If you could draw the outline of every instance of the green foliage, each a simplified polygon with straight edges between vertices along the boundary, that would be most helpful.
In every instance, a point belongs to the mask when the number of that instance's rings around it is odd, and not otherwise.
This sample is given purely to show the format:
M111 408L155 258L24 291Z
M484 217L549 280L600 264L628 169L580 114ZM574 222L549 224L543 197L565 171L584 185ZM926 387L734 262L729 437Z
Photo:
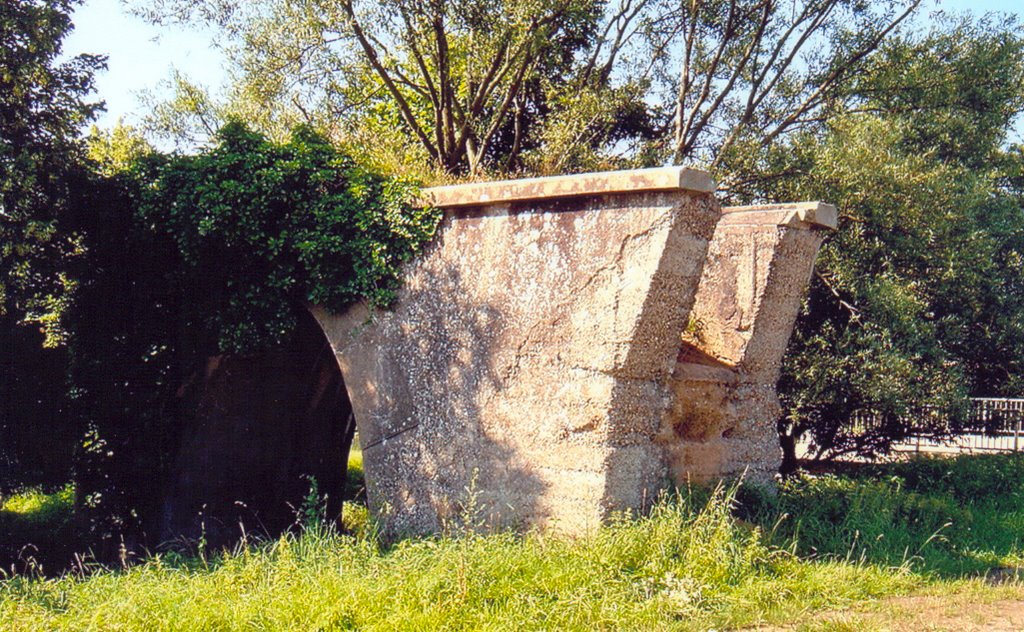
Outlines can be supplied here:
M169 103L155 104L148 126L156 132L188 143L205 136L226 116L235 116L278 139L297 123L308 122L328 131L330 136L358 150L359 158L374 165L433 178L544 168L578 169L601 163L619 138L653 133L650 114L643 98L644 78L619 63L627 46L640 40L640 12L654 3L531 0L471 1L427 4L408 0L323 2L312 0L265 0L243 4L201 0L141 0L133 3L136 11L155 23L198 22L216 30L237 73L224 99L216 99L182 77L172 77L176 95ZM580 117L561 116L579 96Z
M74 283L64 272L67 262L81 252L78 237L61 224L62 215L75 207L82 146L77 134L100 106L88 102L95 71L104 67L103 58L89 55L61 58L62 41L72 29L70 14L78 2L67 0L11 0L0 3L0 489L20 484L51 483L67 480L71 444L79 429L67 413L66 354L60 347L64 341L58 322Z
M178 150L194 151L216 135L216 130L232 117L254 124L255 122L266 123L264 117L266 110L256 107L247 110L237 107L231 110L216 103L206 88L194 83L175 69L167 80L160 85L174 96L164 101L151 93L143 93L140 100L144 102L143 126L148 134L161 139L171 141ZM272 129L274 138L285 137L288 130L301 122L290 117L287 124L274 125L260 124L261 129Z
M219 131L217 144L196 156L139 154L143 147L128 129L93 135L91 148L106 176L94 180L75 220L85 250L67 273L81 284L64 319L74 353L71 375L76 392L74 412L89 430L75 469L83 507L96 537L115 547L120 534L144 527L159 516L164 481L173 464L181 430L182 390L201 371L209 357L228 352L258 352L288 342L298 319L313 304L340 311L360 299L379 309L388 306L399 284L401 268L433 235L440 212L415 204L416 186L408 180L381 176L362 168L313 131L300 127L286 143L275 143L239 124L231 124Z
M297 520L304 531L322 529L329 520L327 513L327 498L320 493L317 481L314 477L308 477L309 489L297 511Z
M809 431L816 456L825 457L845 452L882 453L914 425L940 434L962 416L966 396L1019 395L1024 358L1024 302L1021 295L1024 248L1024 205L1019 193L1005 186L1006 179L1021 167L1003 146L1014 114L1024 108L1024 40L1010 31L1013 23L941 23L928 35L890 41L860 79L859 92L847 112L829 119L825 134L804 134L757 157L741 181L754 184L746 194L763 199L824 199L840 209L840 229L829 238L819 255L809 297L788 350L780 388L788 415L780 422L783 435L791 438ZM852 412L874 410L882 416L883 426L866 433L850 425Z
M58 231L56 224L60 210L68 204L70 177L81 154L81 145L77 138L80 127L94 115L99 106L85 101L92 89L94 72L104 67L104 60L98 56L83 55L60 61L62 40L71 30L70 12L77 3L71 0L13 0L0 6L0 180L0 316L10 313L19 319L27 309L26 302L60 290L60 282L54 278L54 265L74 247L70 235Z
M898 478L905 489L923 494L944 495L963 506L985 503L1013 511L1020 511L1024 497L1024 459L1016 455L961 455L954 458L916 458L909 461L868 467L863 474L868 477L893 476Z
M949 412L968 393L964 368L943 344L941 319L953 316L940 310L941 277L936 278L936 267L948 274L972 274L968 263L957 260L972 253L962 247L961 226L968 203L981 203L978 188L984 185L965 172L919 155L900 152L901 126L872 117L859 117L835 124L832 135L825 143L811 142L807 151L814 161L802 186L794 193L799 199L829 199L842 209L842 225L820 252L807 310L800 318L785 364L781 389L795 430L811 429L819 451L855 449L865 452L885 447L887 438L899 438L904 430L901 422L928 405ZM877 437L858 437L859 444L849 445L841 427L856 410L878 410L890 423Z
M933 153L939 160L987 171L997 157L1009 127L1024 107L1024 93L1021 89L1021 45L1017 18L991 14L976 20L939 14L935 18L936 28L923 36L903 36L891 39L873 59L853 90L865 110L887 113L907 123L904 144L911 152Z
M239 351L279 342L295 327L295 311L311 304L337 310L364 298L375 308L389 305L400 282L400 269L433 234L440 216L436 210L415 205L416 187L408 180L384 178L359 167L308 128L298 128L288 143L278 145L238 123L225 126L218 134L216 146L198 155L153 160L144 166L139 218L162 238L172 241L181 258L182 286L190 289L195 322L201 322L216 336L222 351Z
M588 89L564 90L550 89L548 96L550 112L538 123L532 139L528 140L521 164L528 173L540 175L560 175L571 172L619 169L635 166L654 166L632 157L637 147L656 135L646 107L639 103L644 91L640 85L628 85L621 87L592 87ZM609 150L609 144L621 143L625 146L617 153Z
M154 150L135 127L125 124L120 119L115 126L108 130L102 130L95 126L92 126L86 139L86 154L95 172L104 177L115 178L131 169L134 163Z
M983 573L993 568L1019 565L1024 555L1024 514L1021 503L1024 492L1024 456L1014 455L965 455L954 458L918 458L903 462L862 466L845 475L803 476L783 482L777 494L751 487L741 490L739 515L764 525L773 525L774 542L782 547L793 542L799 555L820 559L862 560L870 563L892 566L910 565L916 571L942 577L955 577Z
M31 488L5 497L0 505L0 510L8 515L17 515L26 522L42 528L48 527L68 519L74 502L74 489L72 485L68 485L54 493L47 493L39 488Z

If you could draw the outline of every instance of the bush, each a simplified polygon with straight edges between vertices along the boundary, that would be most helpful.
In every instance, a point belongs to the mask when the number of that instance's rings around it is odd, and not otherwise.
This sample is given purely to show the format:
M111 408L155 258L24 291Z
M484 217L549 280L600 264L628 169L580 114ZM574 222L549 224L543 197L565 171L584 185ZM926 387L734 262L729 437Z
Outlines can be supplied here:
M947 494L960 503L994 502L1007 507L1019 506L1024 498L1024 455L1012 454L992 454L988 455L961 455L951 458L921 457L904 462L871 467L865 473L870 476L878 476L884 473L898 478L907 489L922 493L937 494Z

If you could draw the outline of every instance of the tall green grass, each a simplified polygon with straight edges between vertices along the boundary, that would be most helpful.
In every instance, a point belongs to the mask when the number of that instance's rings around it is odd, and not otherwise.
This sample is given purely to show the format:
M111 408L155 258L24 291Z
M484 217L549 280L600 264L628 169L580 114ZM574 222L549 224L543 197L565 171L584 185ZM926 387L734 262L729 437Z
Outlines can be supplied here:
M621 517L589 536L573 539L533 534L518 536L507 533L406 540L386 549L370 536L346 536L327 528L317 528L253 548L244 548L207 563L160 555L126 572L103 572L86 579L67 577L49 580L13 578L0 585L0 619L11 629L126 629L131 630L236 629L311 630L698 629L756 623L792 615L794 609L833 606L906 589L919 583L906 569L836 562L803 563L788 551L768 545L761 530L738 523L730 514L732 495L720 489L698 504L693 494L680 494L659 503L647 518Z
M1021 565L1024 536L1024 457L999 456L923 460L864 469L850 474L798 478L784 483L775 491L748 486L683 490L664 496L647 517L621 515L593 533L575 539L539 533L482 535L464 532L383 545L359 505L346 507L344 534L322 520L308 521L304 531L211 557L155 556L128 571L100 571L88 577L43 578L20 575L0 582L0 629L228 630L402 630L609 629L658 630L721 629L765 623L798 621L815 612L924 587L945 587L950 579L981 575L995 568Z
M774 543L795 543L802 558L849 559L890 566L908 564L917 572L945 577L979 576L994 568L1024 565L1024 455L966 455L953 458L919 458L904 462L867 466L845 476L830 475L798 478L782 483L776 495L748 487L741 490L740 516L763 525L776 521Z

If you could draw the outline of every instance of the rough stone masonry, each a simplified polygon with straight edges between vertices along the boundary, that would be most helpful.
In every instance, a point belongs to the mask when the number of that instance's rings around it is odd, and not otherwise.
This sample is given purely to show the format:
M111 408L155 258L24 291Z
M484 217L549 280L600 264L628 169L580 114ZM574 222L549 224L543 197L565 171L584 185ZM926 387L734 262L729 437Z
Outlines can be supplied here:
M616 510L644 510L667 484L737 475L767 477L779 460L775 425L779 410L775 389L780 363L825 230L836 226L835 208L819 203L721 209L713 194L714 184L704 172L674 167L439 187L424 191L425 200L446 212L434 242L406 269L404 286L393 309L372 312L363 304L336 315L313 308L336 354L358 426L371 508L391 534L435 532L449 526L544 527L573 532L587 531Z

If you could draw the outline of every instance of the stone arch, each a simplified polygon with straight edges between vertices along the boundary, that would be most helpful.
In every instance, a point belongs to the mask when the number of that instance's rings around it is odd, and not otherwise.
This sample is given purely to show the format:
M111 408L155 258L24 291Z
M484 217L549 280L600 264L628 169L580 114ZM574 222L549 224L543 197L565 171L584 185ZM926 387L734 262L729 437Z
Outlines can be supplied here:
M327 515L340 517L349 451L355 426L344 382L330 345L313 317L303 312L293 338L279 349L255 354L226 354L211 356L180 392L182 432L173 466L165 487L158 529L160 542L204 537L210 546L229 545L245 533L275 536L295 523L297 510L310 490L310 477L316 479L319 492L327 497Z

